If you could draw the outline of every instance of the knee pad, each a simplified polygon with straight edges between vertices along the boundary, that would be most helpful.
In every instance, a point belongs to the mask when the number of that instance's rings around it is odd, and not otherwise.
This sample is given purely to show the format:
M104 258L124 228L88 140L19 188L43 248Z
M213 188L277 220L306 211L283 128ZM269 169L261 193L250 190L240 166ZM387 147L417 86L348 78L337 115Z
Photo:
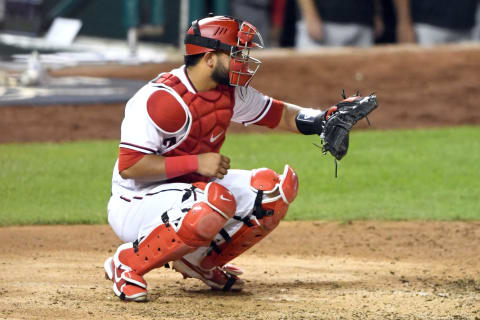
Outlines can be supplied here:
M283 174L279 175L271 169L263 168L253 170L250 183L250 188L257 193L254 206L253 215L257 220L262 219L261 225L265 228L270 229L274 229L285 216L289 206L295 199L298 193L298 178L295 172L289 165L285 165Z
M208 246L210 242L225 224L227 220L234 216L236 209L236 203L232 193L219 184L212 182L205 185L203 192L205 196L204 201L196 203L187 213L182 220L181 225L177 233L180 238L188 245L197 247L204 246ZM198 184L197 188L202 188Z

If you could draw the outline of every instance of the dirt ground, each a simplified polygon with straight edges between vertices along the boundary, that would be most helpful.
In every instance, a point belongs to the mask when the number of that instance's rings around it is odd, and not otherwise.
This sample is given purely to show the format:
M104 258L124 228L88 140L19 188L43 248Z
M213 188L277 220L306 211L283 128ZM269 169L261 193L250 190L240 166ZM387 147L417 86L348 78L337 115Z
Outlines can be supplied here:
M121 244L108 226L41 226L0 228L0 319L480 319L480 222L378 222L373 221L345 223L320 222L284 222L265 240L234 262L245 270L246 289L240 293L225 293L211 291L199 281L191 279L183 280L179 274L169 269L154 270L146 276L149 286L149 303L124 303L113 295L110 282L103 279L103 262ZM255 87L274 97L302 105L323 107L336 103L341 87L350 92L358 88L362 93L377 92L381 107L370 117L374 129L413 128L480 124L480 109L478 105L478 89L480 85L480 46L420 50L416 48L331 51L322 54L292 55L283 52L263 59L264 63L254 82ZM88 106L0 107L0 143L43 141L65 141L95 139L118 139L123 112L123 105ZM127 77L147 80L175 66L172 62L164 65L114 66L57 70L52 75L89 75Z
M103 279L103 261L121 244L108 226L43 226L2 228L0 234L1 261L0 318L11 319L441 319L480 319L480 281L478 271L480 267L480 222L357 222L340 224L335 222L284 222L269 237L236 260L236 264L245 270L246 287L242 293L226 293L212 291L198 280L191 279L183 280L181 275L170 269L157 269L146 275L149 286L149 303L128 303L120 301L111 290L111 282Z

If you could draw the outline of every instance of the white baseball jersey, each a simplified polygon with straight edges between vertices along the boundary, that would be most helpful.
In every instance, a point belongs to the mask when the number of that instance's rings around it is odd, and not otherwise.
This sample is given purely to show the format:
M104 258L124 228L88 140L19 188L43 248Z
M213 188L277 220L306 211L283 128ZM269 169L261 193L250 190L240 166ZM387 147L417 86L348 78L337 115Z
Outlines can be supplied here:
M163 155L179 146L189 134L192 116L186 103L175 90L163 84L159 84L152 81L148 83L135 94L128 102L126 106L124 119L121 128L121 140L120 147L137 151L148 154L156 154ZM251 87L244 88L236 87L234 93L233 115L231 117L231 121L244 124L245 126L259 122L268 114L274 100ZM174 132L168 132L157 125L156 119L151 118L156 116L149 110L147 105L150 97L159 91L170 94L184 110L185 114L184 119L180 119L179 129ZM119 174L118 159L113 171L112 186L112 194L118 197L123 196L129 199L135 196L142 196L162 182L149 183L141 182L130 179L123 179ZM185 66L170 71L170 73L178 78L191 94L197 94L186 73ZM211 140L225 133L220 130L219 134L213 134Z

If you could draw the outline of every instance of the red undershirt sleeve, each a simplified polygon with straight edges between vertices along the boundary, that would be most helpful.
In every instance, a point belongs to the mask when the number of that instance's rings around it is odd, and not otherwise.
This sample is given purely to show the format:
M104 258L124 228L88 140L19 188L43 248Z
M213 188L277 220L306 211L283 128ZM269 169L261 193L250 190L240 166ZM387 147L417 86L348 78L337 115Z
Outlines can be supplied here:
M129 168L135 164L145 156L146 154L139 151L134 150L120 147L119 154L118 168L119 172Z
M274 99L272 99L272 104L266 115L259 121L253 124L268 127L273 129L277 127L280 122L283 113L284 103L281 101Z

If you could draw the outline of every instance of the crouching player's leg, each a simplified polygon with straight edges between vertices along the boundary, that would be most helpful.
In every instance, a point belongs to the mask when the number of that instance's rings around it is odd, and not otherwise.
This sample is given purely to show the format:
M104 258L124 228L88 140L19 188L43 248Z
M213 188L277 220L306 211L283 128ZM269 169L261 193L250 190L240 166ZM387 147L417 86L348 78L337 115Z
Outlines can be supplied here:
M228 263L266 237L271 231L275 229L286 214L290 203L296 198L298 190L298 180L297 176L291 167L286 165L283 174L279 175L271 169L263 168L250 171L240 170L230 170L223 180L217 181L227 187L235 196L237 203L237 212L227 223L214 238L209 247L200 248L179 260L175 261L173 265L174 269L180 272L186 277L193 277L201 280L213 289L232 290L241 290L244 286L244 282L238 278L242 271Z
M142 276L151 270L163 266L168 262L176 260L202 246L208 246L214 237L234 214L236 210L236 203L233 195L224 187L214 182L203 184L201 190L194 187L190 193L186 194L177 202L177 206L165 212L159 212L163 221L150 232L135 242L125 243L119 247L112 258L107 259L104 265L107 277L113 281L113 291L121 300L145 301L147 297L147 283Z

